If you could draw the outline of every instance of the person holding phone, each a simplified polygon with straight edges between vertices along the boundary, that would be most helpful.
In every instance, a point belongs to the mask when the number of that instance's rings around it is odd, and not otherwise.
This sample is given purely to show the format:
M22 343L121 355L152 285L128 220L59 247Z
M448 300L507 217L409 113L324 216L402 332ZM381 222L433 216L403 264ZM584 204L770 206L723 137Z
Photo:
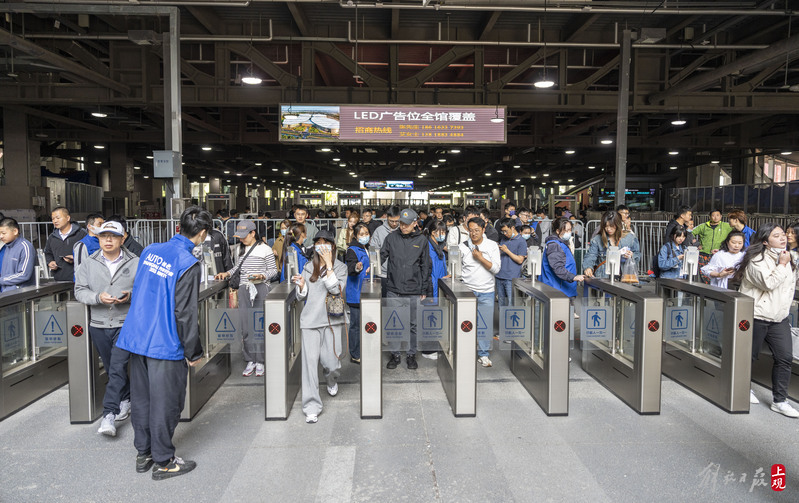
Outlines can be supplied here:
M313 238L314 250L312 260L306 263L300 275L295 275L291 279L297 286L297 299L306 301L300 317L300 325L302 341L302 410L306 417L306 423L316 423L323 407L319 390L319 364L321 363L327 383L327 391L330 396L336 396L338 392L337 382L341 365L339 358L343 352L342 339L346 321L344 316L330 316L327 310L326 299L328 295L344 295L347 281L347 266L336 258L335 237L331 231L322 229Z
M752 359L756 361L764 342L768 345L773 356L772 383L772 401L771 410L791 418L799 418L799 412L790 405L787 399L792 367L792 340L789 319L789 312L793 301L797 278L797 270L786 247L787 241L786 234L779 225L769 222L760 226L753 238L734 276L734 280L740 282L739 292L754 298L754 319L752 333ZM760 401L750 389L750 403L756 404Z
M730 232L717 253L713 255L709 263L701 269L702 273L709 277L711 286L717 286L723 288L727 288L728 280L735 272L736 268L743 258L744 254L743 250L746 244L745 234L739 230Z
M120 223L109 221L96 228L100 249L87 257L76 271L75 299L90 307L89 337L99 354L109 377L103 401L103 414L98 433L114 437L116 433L115 422L124 420L131 414L130 385L128 377L128 353L114 348L130 307L130 297L140 258L122 246L125 231Z
M48 267L52 272L53 278L57 281L74 281L74 261L73 248L75 244L88 234L77 224L72 223L69 210L65 207L56 207L51 214L51 218L54 228L53 232L48 236L45 246L44 252Z

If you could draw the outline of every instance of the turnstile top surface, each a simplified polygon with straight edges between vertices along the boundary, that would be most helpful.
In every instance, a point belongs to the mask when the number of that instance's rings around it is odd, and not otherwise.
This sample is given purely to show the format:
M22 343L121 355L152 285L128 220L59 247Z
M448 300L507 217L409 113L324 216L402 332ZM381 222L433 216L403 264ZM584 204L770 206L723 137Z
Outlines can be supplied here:
M641 302L647 299L660 298L660 295L651 290L631 285L617 281L612 283L608 280L595 278L586 278L584 282L585 288L595 288L617 296L623 297L635 302Z
M36 286L30 286L3 293L0 293L0 308L10 305L29 300L58 293L72 291L74 287L74 283L70 282L49 282L41 284L38 289Z
M710 285L699 282L691 282L681 279L664 279L658 278L656 281L658 287L664 287L680 291L691 294L712 298L718 300L731 300L737 298L750 299L752 298L737 291Z
M228 280L212 280L205 284L201 284L198 300L201 301L227 288L228 284Z
M474 295L472 291L460 280L449 278L446 279L442 278L439 281L439 289L442 290L452 296Z

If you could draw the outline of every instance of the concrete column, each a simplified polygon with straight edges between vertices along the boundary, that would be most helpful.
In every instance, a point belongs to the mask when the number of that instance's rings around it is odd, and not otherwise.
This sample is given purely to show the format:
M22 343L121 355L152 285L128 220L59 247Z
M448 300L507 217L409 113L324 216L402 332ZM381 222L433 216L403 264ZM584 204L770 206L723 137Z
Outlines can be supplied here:
M48 189L42 186L40 165L41 161L39 142L29 140L27 114L10 108L5 108L3 115L3 125L4 137L3 164L5 175L4 185L0 187L0 210L22 210L27 213L14 214L21 220L27 220L48 214Z

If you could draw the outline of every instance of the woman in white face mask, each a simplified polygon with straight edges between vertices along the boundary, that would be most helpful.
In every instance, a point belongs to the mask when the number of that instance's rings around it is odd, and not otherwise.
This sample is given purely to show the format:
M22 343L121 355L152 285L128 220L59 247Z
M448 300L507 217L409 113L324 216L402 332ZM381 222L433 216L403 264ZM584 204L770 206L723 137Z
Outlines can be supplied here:
M756 360L764 342L768 345L773 355L774 365L772 373L772 390L773 400L770 410L792 418L799 418L799 413L787 401L788 388L791 376L792 360L792 340L789 321L789 312L793 300L797 277L797 271L786 248L787 242L786 234L781 227L773 223L765 223L756 231L734 276L734 281L740 282L739 291L754 298L754 320L752 330L752 359ZM755 404L760 403L752 390L750 396L750 403Z
M552 234L547 238L543 255L540 281L561 291L566 295L573 298L577 295L577 283L584 280L584 275L577 275L576 261L569 245L572 235L572 225L568 219L561 217L555 220L552 225Z
M322 403L319 391L319 376L318 367L321 362L327 383L327 391L330 396L335 396L338 392L337 381L341 364L339 359L342 352L342 336L344 332L346 320L343 312L339 315L330 312L327 300L328 295L339 296L346 302L345 291L347 279L347 267L336 258L335 238L332 232L325 230L320 230L313 239L314 249L312 260L306 263L301 275L294 276L292 280L298 287L297 296L299 300L307 299L300 318L300 325L302 340L302 407L307 423L316 423L322 410Z
M275 256L276 264L278 271L282 271L284 252L284 244L287 240L287 235L288 231L291 226L291 221L285 218L279 225L280 233L276 237L272 247Z

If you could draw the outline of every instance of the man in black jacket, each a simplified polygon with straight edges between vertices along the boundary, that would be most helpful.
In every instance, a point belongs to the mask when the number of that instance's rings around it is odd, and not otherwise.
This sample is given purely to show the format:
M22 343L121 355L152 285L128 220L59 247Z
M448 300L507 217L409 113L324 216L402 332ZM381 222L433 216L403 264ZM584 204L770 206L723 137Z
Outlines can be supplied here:
M416 350L416 311L417 306L416 297L424 300L431 283L431 260L429 255L427 238L417 230L418 215L413 209L407 208L400 212L399 228L400 232L392 232L387 235L380 250L381 261L387 261L386 298L410 298L410 320L407 320L410 326L410 345L407 351L406 363L409 369L419 368L415 358ZM394 369L401 361L400 351L394 351L387 365L387 369Z
M73 248L75 244L88 234L78 225L71 222L70 211L64 207L56 207L51 214L54 231L47 239L44 252L47 263L56 281L74 281L74 265Z

